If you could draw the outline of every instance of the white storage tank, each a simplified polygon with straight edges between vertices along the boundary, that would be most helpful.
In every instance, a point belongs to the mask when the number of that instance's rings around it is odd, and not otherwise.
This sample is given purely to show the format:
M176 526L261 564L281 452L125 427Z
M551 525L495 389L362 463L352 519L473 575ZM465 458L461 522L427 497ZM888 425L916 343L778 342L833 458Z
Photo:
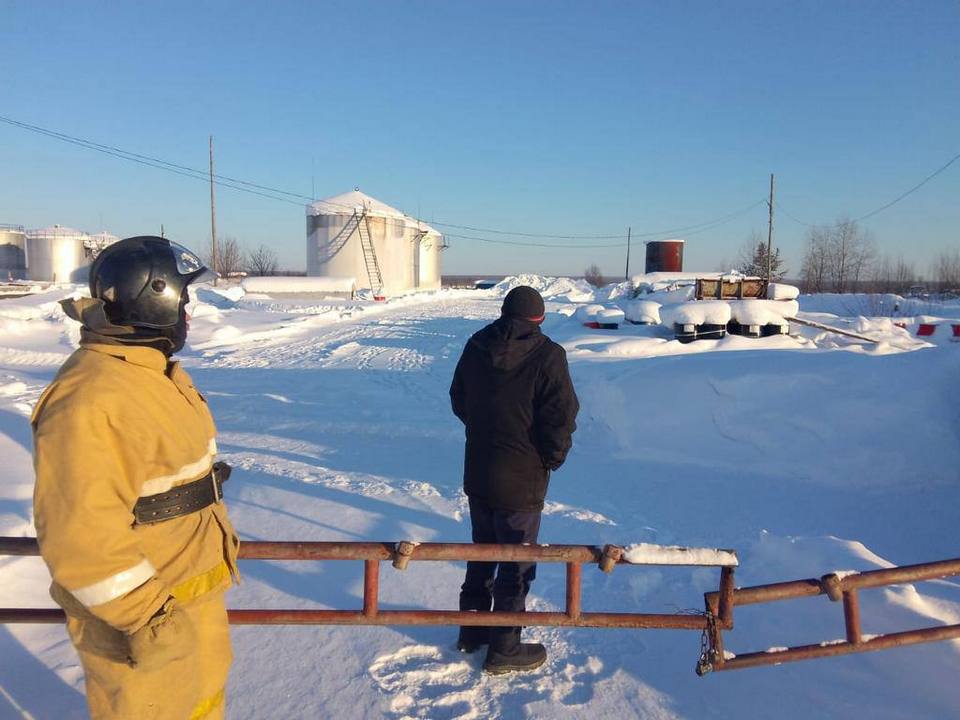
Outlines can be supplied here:
M445 240L442 234L431 228L426 233L421 235L416 249L417 255L417 274L418 280L417 287L427 289L438 289L441 284L441 252L446 246Z
M307 275L322 277L356 277L358 288L370 288L376 296L395 295L420 290L440 289L440 252L444 244L442 235L431 227L357 190L307 205Z
M101 231L90 235L85 239L84 243L85 249L89 251L91 261L97 257L103 249L112 244L119 241L120 238L108 232Z
M86 245L90 237L87 233L58 225L41 229L31 230L26 233L26 248L27 270L29 279L59 283L78 283L87 281L87 272L93 253Z
M21 280L26 278L26 236L23 226L0 224L0 282L11 280Z

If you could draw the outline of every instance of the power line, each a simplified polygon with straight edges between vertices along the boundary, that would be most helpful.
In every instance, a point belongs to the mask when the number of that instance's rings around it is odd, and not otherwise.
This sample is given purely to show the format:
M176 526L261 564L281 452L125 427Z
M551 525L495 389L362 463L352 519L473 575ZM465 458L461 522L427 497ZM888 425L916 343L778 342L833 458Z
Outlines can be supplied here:
M960 158L960 153L959 153L938 169L929 175L920 182L888 203L856 219L857 221L867 219L891 207L922 187L928 182L940 174L948 168Z
M24 123L0 115L0 121L15 126L71 144L146 166L202 181L205 183L209 182L209 174L204 171L188 167L89 141ZM302 203L255 190L250 188L257 187L274 192L289 194L282 191L214 174L215 184L232 189L271 199L290 203L302 207ZM233 183L241 183L252 187L241 187Z
M90 149L101 151L124 159L141 160L147 163L154 163L171 169L204 176L205 181L210 177L206 171L182 165L161 159L84 139L15 120L4 116L0 116L0 121L34 132ZM219 174L214 174L215 179L259 189L273 193L309 200L312 199L307 196Z
M451 233L444 233L445 237L512 246L541 247L560 249L568 248L573 249L589 248L594 249L615 248L626 247L627 242L619 243L589 244L549 243L506 240L467 235L463 235Z
M637 233L633 233L634 236L649 237L667 235L682 232L689 234L696 234L688 231L698 231L707 230L727 222L740 216L765 203L766 199L761 199L747 206L729 214L713 220L689 226L658 231L652 231Z
M519 231L510 231L462 225L431 220L430 224L439 226L472 231L511 236L553 239L568 239L572 240L591 239L613 239L625 237L622 233L610 235L561 235L525 232Z
M157 169L208 183L211 175L206 171L85 139L6 117L0 115L0 122L64 142ZM220 174L213 174L214 183L223 187L299 206L304 204L287 197L311 201L312 197ZM599 240L624 238L623 234L603 235L564 235L493 229L431 220L430 224L440 226L501 235L563 240ZM633 233L639 237L651 237L710 228L747 212L763 202L762 200L731 214L693 225L662 230ZM549 247L578 247L568 244L528 243L500 241L500 244L506 244ZM585 244L579 247L625 247L625 243ZM492 239L461 235L450 235L458 238L476 240L483 242L497 242ZM318 203L353 210L353 206L324 200ZM385 218L386 222L394 224L406 224L406 220ZM419 219L409 218L419 223Z
M798 224L803 225L809 227L814 227L815 225L806 222L796 217L786 210L779 201L775 201L774 206L784 215Z
M557 235L508 231L460 225L431 220L429 224L486 233L525 237L556 239L619 239L624 237L623 233L612 235ZM659 236L686 231L720 223L738 216L765 202L765 200L760 200L746 207L724 216L693 225L662 230L633 233L634 236L647 237ZM609 247L624 247L626 242Z
M921 188L946 170L957 161L960 160L960 152L945 163L918 183L885 204L869 212L852 219L852 222L858 222L872 217L895 205ZM796 217L783 208L779 201L774 204L789 218L795 222L808 227L816 227L818 224L806 222ZM841 223L832 223L822 227L838 227Z
M55 139L123 159L188 177L194 177L205 182L209 181L209 174L202 170L186 166L112 146L99 143L27 123L0 115L0 121L10 125ZM500 234L563 239L610 239L622 237L622 235L595 235L569 236L514 232L437 222L433 224L464 229ZM308 201L313 201L312 197L219 174L213 175L218 184L240 190L245 189L233 186L237 184ZM340 207L351 210L354 206L323 200L312 203ZM284 200L264 193L252 193L273 199ZM302 205L299 201L291 204Z
M559 249L569 248L574 249L588 248L593 249L620 248L627 247L628 242L597 244L543 243L486 238L477 236L445 233L445 237L514 246L545 247ZM729 215L709 223L689 227L698 228L685 233L689 236L708 231L733 220L767 201L765 199L760 201ZM655 233L661 236L676 232L676 229ZM646 233L643 235L648 236L653 233Z
M0 122L108 155L204 182L209 182L209 174L201 170L62 133L0 115ZM224 175L214 174L214 183L227 188L299 206L303 206L302 200L314 200L309 196ZM501 235L563 240L619 239L623 234L603 235L565 235L504 230L465 225L432 220L431 225ZM652 237L679 233L694 234L711 229L750 210L767 201L761 200L753 204L723 217L688 226L635 233L636 237ZM884 205L853 219L857 221L866 220L895 205L924 186L960 159L960 153L909 189ZM551 247L578 247L570 244L526 243L516 241L499 241L504 244ZM791 220L807 227L816 226L797 218L776 201L775 206ZM626 243L587 244L580 247L624 247ZM492 239L450 234L450 236L486 242L497 242ZM350 210L354 208L345 204L328 201L319 201L323 204L341 207ZM406 224L406 220L384 218L393 224ZM409 218L417 222L421 219Z

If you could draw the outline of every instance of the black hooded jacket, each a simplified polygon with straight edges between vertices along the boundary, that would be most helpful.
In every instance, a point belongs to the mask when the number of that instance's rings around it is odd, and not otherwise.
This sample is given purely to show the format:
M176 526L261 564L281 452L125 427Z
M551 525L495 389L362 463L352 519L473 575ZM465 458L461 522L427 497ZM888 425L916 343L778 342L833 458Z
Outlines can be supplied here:
M523 511L542 510L550 473L561 466L571 446L579 404L570 377L564 349L542 334L538 324L522 319L502 317L471 336L458 363L450 390L453 411L466 427L464 488L467 495L478 498L499 509Z

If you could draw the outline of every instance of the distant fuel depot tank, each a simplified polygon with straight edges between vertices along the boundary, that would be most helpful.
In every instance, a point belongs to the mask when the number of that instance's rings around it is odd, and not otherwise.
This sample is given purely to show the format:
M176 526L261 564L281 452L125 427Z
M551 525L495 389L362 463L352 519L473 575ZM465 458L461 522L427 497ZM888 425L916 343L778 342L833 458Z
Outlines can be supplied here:
M27 231L27 261L28 279L32 280L62 283L86 282L90 253L84 242L90 237L85 233L74 229L58 225L41 229Z
M0 282L11 280L20 280L26 278L26 235L22 226L0 224Z
M683 272L683 259L684 239L672 239L659 241L650 241L646 243L646 250L645 273L660 272Z

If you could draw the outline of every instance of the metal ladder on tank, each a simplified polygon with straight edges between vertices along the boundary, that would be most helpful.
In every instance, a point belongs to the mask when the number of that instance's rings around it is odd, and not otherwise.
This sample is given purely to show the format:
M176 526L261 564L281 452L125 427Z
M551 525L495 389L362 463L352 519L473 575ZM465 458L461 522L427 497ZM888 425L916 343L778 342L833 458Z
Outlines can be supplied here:
M382 275L370 233L367 217L365 210L360 216L355 209L354 215L364 257L364 261L372 293L375 299L383 299L383 282Z
M320 258L320 263L327 262L338 254L342 250L353 235L356 230L359 220L358 216L355 212L354 214L335 236L330 240L329 244L323 252Z

